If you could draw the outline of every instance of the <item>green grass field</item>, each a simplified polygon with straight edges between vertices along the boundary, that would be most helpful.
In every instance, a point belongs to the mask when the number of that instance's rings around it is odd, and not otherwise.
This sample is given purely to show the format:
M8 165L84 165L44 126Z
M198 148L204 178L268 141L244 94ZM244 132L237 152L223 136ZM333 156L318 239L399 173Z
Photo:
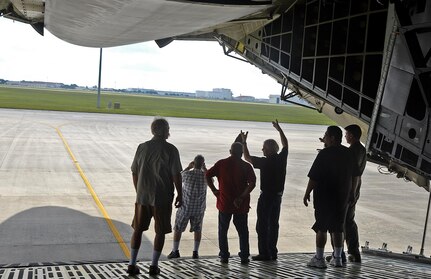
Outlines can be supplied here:
M330 119L314 110L296 106L219 101L185 98L160 97L145 95L133 95L101 92L101 108L96 108L97 93L93 92L60 90L19 88L0 87L0 108L7 108L86 112L141 115L171 117L198 118L253 121L270 121L276 118L283 123L311 124L330 125L335 124ZM113 103L120 102L120 109L113 109ZM107 108L108 101L112 103L112 108Z

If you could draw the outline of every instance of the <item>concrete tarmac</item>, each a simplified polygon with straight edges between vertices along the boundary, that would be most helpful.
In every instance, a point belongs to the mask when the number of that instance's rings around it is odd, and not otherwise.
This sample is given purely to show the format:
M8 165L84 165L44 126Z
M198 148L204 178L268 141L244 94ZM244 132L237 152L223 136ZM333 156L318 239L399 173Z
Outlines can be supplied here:
M41 262L106 261L127 259L130 239L135 195L131 177L130 166L138 144L151 138L150 124L154 117L63 112L0 109L0 264ZM377 164L368 163L364 174L360 201L357 206L356 219L359 229L361 245L367 240L374 249L386 242L389 250L396 252L405 251L408 245L413 246L413 253L419 253L423 234L428 196L428 192L411 182L407 182L392 175L379 173ZM314 251L315 235L311 228L314 221L313 208L303 206L302 199L308 179L307 174L321 144L318 138L323 136L326 126L310 125L295 125L280 123L289 141L288 168L282 207L278 248L281 253ZM252 155L262 156L262 142L268 138L274 138L280 143L278 134L271 123L175 118L168 118L171 128L169 141L178 147L184 169L197 153L205 156L207 166L211 167L216 161L229 156L229 146L240 130L249 131L248 146ZM213 256L218 254L217 227L217 213L214 196L208 191L200 255ZM257 253L257 238L254 228L256 221L256 205L259 192L257 187L252 193L249 223L251 254ZM139 258L145 260L151 259L153 234L151 229L144 234ZM181 241L180 251L183 256L191 256L193 245L193 235L186 230ZM232 224L229 234L230 253L234 255L239 251L238 237ZM172 234L168 234L162 258L170 252L172 245ZM424 248L426 256L431 254L431 237L428 232ZM259 180L259 170L256 174Z

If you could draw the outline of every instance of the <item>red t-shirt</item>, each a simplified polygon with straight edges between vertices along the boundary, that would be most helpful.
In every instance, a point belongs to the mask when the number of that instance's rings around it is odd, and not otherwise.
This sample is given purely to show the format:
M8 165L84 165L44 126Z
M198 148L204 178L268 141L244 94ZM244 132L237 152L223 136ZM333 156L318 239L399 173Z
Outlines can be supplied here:
M237 214L244 213L248 213L250 206L250 194L245 198L239 208L236 208L233 203L235 199L241 195L251 182L255 185L256 179L252 166L248 163L242 160L231 156L225 159L220 160L211 168L207 171L206 176L211 178L213 177L217 177L219 186L219 191L220 193L217 199L217 209L224 213L233 213Z

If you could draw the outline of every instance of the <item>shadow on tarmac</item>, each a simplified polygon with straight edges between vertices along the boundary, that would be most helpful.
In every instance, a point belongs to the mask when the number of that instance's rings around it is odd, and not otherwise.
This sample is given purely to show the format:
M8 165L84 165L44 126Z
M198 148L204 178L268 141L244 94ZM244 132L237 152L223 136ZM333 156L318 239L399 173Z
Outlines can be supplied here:
M27 263L56 262L82 262L113 261L126 261L127 259L104 218L96 217L87 214L67 207L51 206L30 208L14 215L0 224L0 266L19 263L23 265ZM130 238L133 230L129 224L113 220L112 221L124 240L129 250ZM141 250L152 251L152 242L143 235L142 240Z

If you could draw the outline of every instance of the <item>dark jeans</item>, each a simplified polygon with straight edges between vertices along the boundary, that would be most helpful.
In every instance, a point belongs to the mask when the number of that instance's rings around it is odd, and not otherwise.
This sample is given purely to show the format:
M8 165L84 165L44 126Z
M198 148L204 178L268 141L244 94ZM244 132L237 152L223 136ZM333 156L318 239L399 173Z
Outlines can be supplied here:
M351 204L353 205L349 205L347 210L345 224L345 239L346 241L348 254L359 254L359 245L358 228L356 223L354 219L355 215L355 208L356 204Z
M276 257L278 252L277 247L279 228L280 206L281 208L282 194L266 194L262 192L259 198L257 206L257 218L256 229L258 236L258 250L260 255L271 257Z
M248 219L248 214L236 214L224 213L219 211L218 233L219 245L219 257L226 259L230 257L228 242L227 234L229 227L230 221L233 215L233 222L235 226L239 236L240 246L240 251L239 256L243 259L247 259L249 256L249 242Z

